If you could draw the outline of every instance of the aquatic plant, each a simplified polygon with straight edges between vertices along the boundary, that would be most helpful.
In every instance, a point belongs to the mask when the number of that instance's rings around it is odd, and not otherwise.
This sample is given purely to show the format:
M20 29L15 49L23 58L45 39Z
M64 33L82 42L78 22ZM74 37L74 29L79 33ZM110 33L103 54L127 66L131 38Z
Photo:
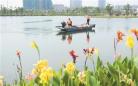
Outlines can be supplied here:
M38 75L43 71L43 69L48 67L48 61L46 60L40 60L37 62L38 63L34 65L35 67L32 71L33 74Z
M103 64L103 63L100 58L98 48L92 47L94 48L89 48L83 49L83 52L85 56L84 67L84 69L80 70L77 68L76 64L76 60L78 56L74 50L71 50L69 53L73 60L72 62L69 62L62 66L59 70L55 70L50 67L49 68L48 61L44 59L39 59L34 66L34 67L31 74L28 74L24 79L22 68L22 63L21 56L22 52L18 50L17 49L16 54L19 60L19 65L17 65L17 70L19 74L19 80L15 81L16 82L11 85L12 86L138 86L138 66L137 68L138 61L137 57L134 57L133 54L134 43L134 39L130 34L128 37L127 35L126 44L129 49L130 47L131 53L131 57L133 57L134 58L124 57L126 58L120 57L122 58L116 58L113 63L109 63L109 62ZM114 44L115 52L116 55L116 48L117 44L121 42L123 39L124 33L123 33L120 31L117 32L117 36L114 40ZM38 46L33 40L32 47L36 49L39 56L40 58L40 54ZM89 67L87 67L87 61L88 59L92 59L93 69L92 69ZM94 62L94 54L96 54L96 62ZM3 84L3 83L0 78L0 85ZM10 86L6 83L5 86Z
M83 49L84 53L86 57L85 59L84 68L87 69L87 64L86 66L88 58L91 58L94 53L96 53L98 56L98 49L96 48L86 48L88 49ZM92 57L93 70L94 69L95 69L94 61Z
M138 77L137 72L138 74L138 68L136 64L135 66L134 59L123 58L125 59L117 58L111 65L108 61L106 65L103 65L103 64L99 57L98 56L96 64L96 68L95 71L93 71L89 69L80 71L80 69L79 71L73 62L71 62L67 63L66 67L61 68L59 71L54 71L52 68L48 67L44 67L44 68L40 74L37 74L35 78L28 81L24 80L24 84L23 86L58 86L137 86L138 84ZM21 86L23 85L19 85L17 86ZM13 85L16 86L18 85Z
M128 46L131 50L131 57L133 57L133 52L134 44L134 40L132 36L128 36L126 42L127 48Z
M69 53L73 60L73 63L76 63L76 59L78 56L74 50L71 50Z
M130 32L134 34L138 41L138 29L131 29Z
M35 49L36 49L36 52L37 50L39 61L40 59L40 51L38 46L36 42L34 41L32 41L31 47Z
M20 83L21 86L23 85L23 69L22 65L21 54L22 54L20 50L18 50L17 49L16 54L19 60L19 66L17 63L17 71L19 75Z
M66 70L68 74L73 74L76 68L74 63L70 62L71 63L67 63L65 70Z
M48 85L49 83L49 82L53 76L53 72L52 68L48 67L49 68L44 68L42 72L41 72L39 77L40 79L40 83L42 83L44 85Z
M117 47L118 43L119 43L123 40L123 36L125 36L125 34L121 31L117 31L116 36L118 37L114 38L114 46L115 58L117 54Z
M3 86L3 81L4 77L0 75L0 86Z

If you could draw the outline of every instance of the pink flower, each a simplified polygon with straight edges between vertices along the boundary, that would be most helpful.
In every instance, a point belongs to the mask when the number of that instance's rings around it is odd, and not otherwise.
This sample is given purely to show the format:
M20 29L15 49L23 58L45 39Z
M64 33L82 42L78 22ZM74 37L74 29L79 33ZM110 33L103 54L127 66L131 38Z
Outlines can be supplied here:
M125 34L123 32L119 31L117 33L117 42L119 42L123 40L123 36L125 36Z
M136 37L138 41L138 29L131 29L131 31Z
M83 49L84 53L85 54L89 54L87 53L92 54L93 54L95 49L96 48L86 48L88 49Z
M21 55L21 51L17 50L16 49L16 54L19 58Z
M29 80L33 80L34 77L32 73L31 75L30 73L26 75L25 79L31 81Z
M74 63L76 63L76 59L78 56L74 50L71 50L69 53L72 58Z

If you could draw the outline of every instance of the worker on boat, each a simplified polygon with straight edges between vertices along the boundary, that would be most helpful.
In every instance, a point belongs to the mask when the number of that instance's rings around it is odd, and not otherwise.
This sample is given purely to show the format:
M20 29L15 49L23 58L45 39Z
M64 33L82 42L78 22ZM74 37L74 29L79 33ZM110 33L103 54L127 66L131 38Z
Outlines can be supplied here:
M86 16L87 21L86 24L86 25L90 25L89 24L91 17L92 16Z
M65 28L66 24L66 22L64 20L62 23L61 21L62 27L63 28Z
M71 28L72 26L72 22L70 18L68 18L67 23L68 27Z

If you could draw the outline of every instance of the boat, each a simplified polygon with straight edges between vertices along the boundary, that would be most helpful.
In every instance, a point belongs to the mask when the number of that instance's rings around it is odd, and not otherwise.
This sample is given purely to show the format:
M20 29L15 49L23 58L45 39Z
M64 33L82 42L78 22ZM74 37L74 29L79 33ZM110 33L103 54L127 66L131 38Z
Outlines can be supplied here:
M95 29L89 29L91 30L86 29L88 30L84 30L72 31L60 31L55 35L69 35L81 33L85 33L86 31L86 33L93 32L95 33Z
M95 24L90 24L92 25L79 26L65 27L59 26L55 26L59 29L61 30L59 31L66 32L80 32L89 31L93 31L92 27L93 29L95 26Z

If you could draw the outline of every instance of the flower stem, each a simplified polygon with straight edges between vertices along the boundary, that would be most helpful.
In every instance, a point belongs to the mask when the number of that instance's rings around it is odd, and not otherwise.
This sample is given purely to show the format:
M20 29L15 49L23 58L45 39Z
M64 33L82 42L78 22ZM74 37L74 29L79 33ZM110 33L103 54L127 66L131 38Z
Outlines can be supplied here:
M40 52L38 50L38 57L40 61Z
M117 43L115 37L114 40L114 53L116 57L116 53Z
M23 77L22 71L22 67L21 56L19 54L19 58L18 56L19 60L20 68L19 76L20 80L20 85L22 86L22 75Z
M93 67L93 68L95 72L95 68L94 59L92 59Z
M133 58L133 48L131 48L131 58Z
M85 61L84 68L86 68L87 62L88 57L86 57Z

